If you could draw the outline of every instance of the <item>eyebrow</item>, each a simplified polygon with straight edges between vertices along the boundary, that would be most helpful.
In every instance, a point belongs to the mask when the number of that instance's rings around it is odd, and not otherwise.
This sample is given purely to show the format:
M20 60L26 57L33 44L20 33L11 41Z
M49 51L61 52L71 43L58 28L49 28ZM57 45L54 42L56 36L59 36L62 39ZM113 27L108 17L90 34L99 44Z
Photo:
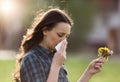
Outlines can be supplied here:
M67 34L62 32L58 32L57 34L68 35L72 34L71 33Z
M63 34L67 34L63 32L58 32L56 33ZM70 31L69 35L73 32L71 31Z

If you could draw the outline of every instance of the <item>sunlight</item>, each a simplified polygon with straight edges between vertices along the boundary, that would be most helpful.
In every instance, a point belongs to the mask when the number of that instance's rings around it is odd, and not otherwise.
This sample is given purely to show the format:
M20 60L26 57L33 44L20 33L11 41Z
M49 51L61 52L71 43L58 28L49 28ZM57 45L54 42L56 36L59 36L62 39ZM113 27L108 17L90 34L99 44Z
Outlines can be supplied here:
M15 10L16 6L14 2L12 1L14 0L3 0L1 3L1 12L4 14L9 14L13 12Z

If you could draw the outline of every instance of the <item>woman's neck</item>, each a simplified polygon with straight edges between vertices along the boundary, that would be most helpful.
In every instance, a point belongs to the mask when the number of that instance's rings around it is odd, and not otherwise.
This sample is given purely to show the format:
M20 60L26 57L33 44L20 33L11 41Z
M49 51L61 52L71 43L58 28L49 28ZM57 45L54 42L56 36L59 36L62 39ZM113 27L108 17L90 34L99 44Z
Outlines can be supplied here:
M53 49L49 46L50 45L45 42L40 42L39 45L51 51L53 51Z

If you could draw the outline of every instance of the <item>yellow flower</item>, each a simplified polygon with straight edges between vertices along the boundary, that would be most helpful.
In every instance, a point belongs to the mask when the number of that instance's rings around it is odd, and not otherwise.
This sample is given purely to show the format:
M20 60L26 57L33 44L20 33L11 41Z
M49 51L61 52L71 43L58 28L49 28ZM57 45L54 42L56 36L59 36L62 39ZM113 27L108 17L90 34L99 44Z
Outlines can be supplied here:
M98 56L101 57L105 57L106 61L108 61L108 54L110 51L110 49L106 47L100 47L98 50Z

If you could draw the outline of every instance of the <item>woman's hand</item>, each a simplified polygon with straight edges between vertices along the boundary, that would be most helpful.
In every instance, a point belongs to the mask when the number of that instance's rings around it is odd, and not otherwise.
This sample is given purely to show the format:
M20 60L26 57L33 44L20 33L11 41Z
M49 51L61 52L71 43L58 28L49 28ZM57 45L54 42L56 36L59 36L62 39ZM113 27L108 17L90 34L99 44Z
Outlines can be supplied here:
M93 75L101 71L102 70L102 66L105 61L105 58L101 57L98 58L94 60L89 64L87 70L85 71L89 73L87 74Z
M58 77L60 68L63 64L66 59L66 50L67 42L65 39L62 43L62 46L61 44L60 48L55 54L53 58L53 59L50 70L49 75L47 81L48 82L58 82Z
M102 66L105 61L105 58L101 57L97 59L95 59L89 64L87 68L78 81L79 82L89 82L90 78L95 74L101 71L102 70Z
M53 64L54 64L59 67L62 65L63 65L64 61L65 63L66 57L66 52L67 42L68 41L64 40L61 45L59 50L55 53L53 60Z

